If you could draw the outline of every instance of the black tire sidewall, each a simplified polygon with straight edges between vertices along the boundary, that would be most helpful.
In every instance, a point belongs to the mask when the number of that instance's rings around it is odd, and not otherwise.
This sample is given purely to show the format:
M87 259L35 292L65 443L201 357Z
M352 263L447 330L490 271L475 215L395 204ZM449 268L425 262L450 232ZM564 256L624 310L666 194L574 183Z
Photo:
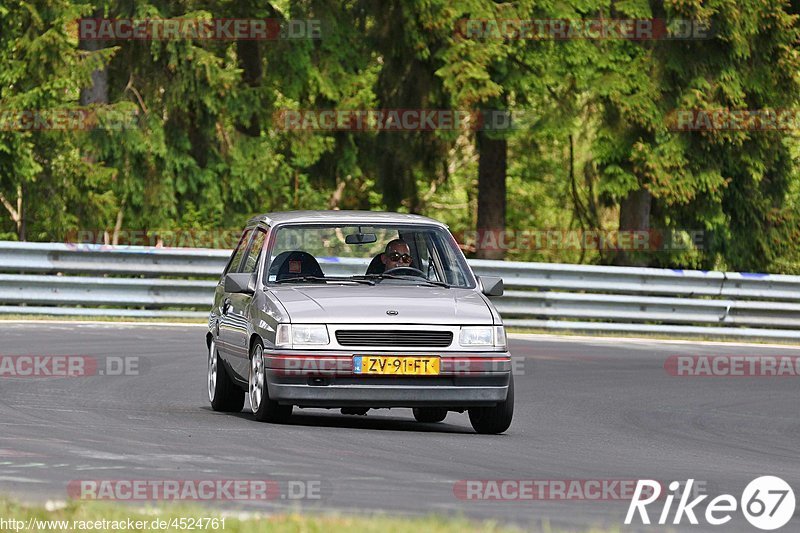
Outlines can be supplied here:
M469 416L471 424L477 433L486 434L497 434L506 431L511 424L513 418L514 404L514 380L513 373L510 377L508 392L506 400L493 407L482 407L469 409Z
M209 356L210 358L212 346L216 352L216 382L214 390L214 399L210 402L213 410L224 412L240 412L244 406L245 400L245 394L243 390L234 383L229 376L224 362L220 357L215 341L209 347Z
M292 410L292 406L281 405L270 399L266 374L266 366L265 362L262 366L264 388L262 394L261 402L258 409L253 412L255 419L262 422L278 422L286 420L291 414ZM258 341L254 342L250 355L250 372L252 372L252 358L255 354L256 349L260 347L262 351L262 359L263 357L263 345L259 339ZM248 388L249 386L250 375L248 378Z
M437 423L443 421L446 417L449 411L445 408L431 407L422 407L418 408L413 408L412 411L415 418L418 422L427 423Z

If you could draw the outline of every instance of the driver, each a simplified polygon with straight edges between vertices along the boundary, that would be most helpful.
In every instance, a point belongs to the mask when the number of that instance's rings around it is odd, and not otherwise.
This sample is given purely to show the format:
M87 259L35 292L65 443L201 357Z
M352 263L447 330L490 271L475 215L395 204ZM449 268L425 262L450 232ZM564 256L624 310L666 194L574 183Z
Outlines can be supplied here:
M410 253L410 249L407 243L401 239L394 239L387 244L384 253L381 254L381 260L385 267L385 271L402 267L410 267L412 263L413 259Z

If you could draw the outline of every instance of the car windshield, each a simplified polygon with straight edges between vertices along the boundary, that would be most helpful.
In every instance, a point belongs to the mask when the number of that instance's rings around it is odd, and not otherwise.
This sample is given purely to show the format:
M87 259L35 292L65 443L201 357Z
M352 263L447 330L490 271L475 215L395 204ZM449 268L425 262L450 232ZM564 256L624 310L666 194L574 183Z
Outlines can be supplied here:
M268 267L265 272L266 282L271 285L305 283L374 285L379 283L421 285L444 287L475 288L475 281L454 239L445 228L431 225L318 225L284 225L278 226L271 244Z

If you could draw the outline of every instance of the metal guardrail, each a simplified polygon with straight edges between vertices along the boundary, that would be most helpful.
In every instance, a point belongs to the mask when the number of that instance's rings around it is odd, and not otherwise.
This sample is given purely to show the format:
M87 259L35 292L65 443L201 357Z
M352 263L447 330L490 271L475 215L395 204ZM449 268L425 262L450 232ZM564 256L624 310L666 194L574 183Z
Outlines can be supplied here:
M477 275L503 277L507 293L494 300L507 325L545 329L602 332L658 333L668 335L702 335L772 339L800 339L800 276L774 275L475 260L468 261ZM230 253L226 250L125 247L77 244L0 242L0 283L0 313L148 317L206 317L213 291ZM365 272L368 260L319 259L329 276Z
M179 248L162 249L147 247L117 247L89 244L44 243L26 243L0 241L0 270L7 272L15 272L112 275L125 274L152 277L168 276L179 277L218 277L230 255L230 250Z

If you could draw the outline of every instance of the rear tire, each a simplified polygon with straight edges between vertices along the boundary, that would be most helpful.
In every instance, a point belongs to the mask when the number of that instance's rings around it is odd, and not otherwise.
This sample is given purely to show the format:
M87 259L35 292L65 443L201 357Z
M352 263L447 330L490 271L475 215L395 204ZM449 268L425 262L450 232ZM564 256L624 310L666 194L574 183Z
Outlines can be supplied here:
M437 423L442 421L447 417L448 410L444 408L426 407L421 408L413 408L413 413L414 417L418 422L427 423Z
M269 398L266 376L266 370L263 355L263 346L259 340L252 347L250 359L250 367L248 383L249 395L251 405L251 409L256 419L263 422L283 422L291 416L293 405L281 405Z
M493 407L481 407L469 409L469 416L471 424L476 432L482 434L498 434L507 430L511 424L513 416L514 404L514 381L513 374L510 378L508 392L506 400Z
M245 398L245 392L234 383L229 376L224 364L219 357L215 341L212 339L209 346L208 357L208 366L207 387L209 400L214 411L225 412L240 412L244 406Z

